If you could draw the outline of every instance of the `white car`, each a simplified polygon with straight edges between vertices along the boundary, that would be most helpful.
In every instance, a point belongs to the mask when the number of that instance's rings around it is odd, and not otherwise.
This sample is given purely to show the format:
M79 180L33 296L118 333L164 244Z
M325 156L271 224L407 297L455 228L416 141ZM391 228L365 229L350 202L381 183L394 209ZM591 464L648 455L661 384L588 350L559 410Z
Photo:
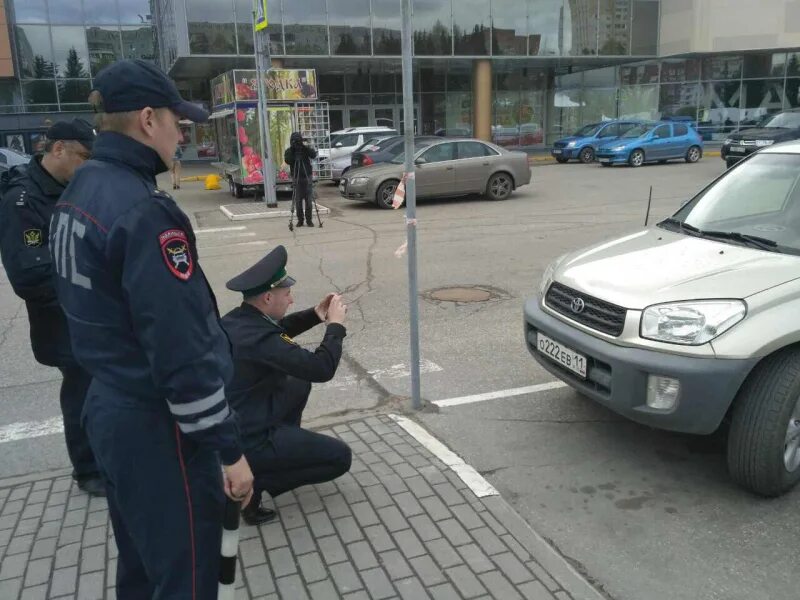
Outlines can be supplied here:
M352 153L371 137L397 135L397 131L388 127L377 126L369 127L353 127L344 129L331 133L330 138L331 148L319 150L319 163L329 162L331 168L332 178L337 184L340 179L344 170L350 167L350 158Z
M26 165L30 162L31 158L29 155L17 152L17 151L7 148L0 148L0 172L8 170L15 166L22 165Z

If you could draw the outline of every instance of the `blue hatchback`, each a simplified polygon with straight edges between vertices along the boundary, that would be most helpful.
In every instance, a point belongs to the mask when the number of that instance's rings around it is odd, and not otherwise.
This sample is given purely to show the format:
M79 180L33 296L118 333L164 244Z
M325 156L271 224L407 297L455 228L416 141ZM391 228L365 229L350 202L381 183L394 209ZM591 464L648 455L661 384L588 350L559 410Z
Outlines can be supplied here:
M645 122L629 130L618 139L604 143L597 149L596 156L599 163L605 167L617 164L627 164L637 167L647 162L657 162L664 163L672 159L682 159L690 163L696 162L702 157L703 147L702 137L689 125L682 122Z
M635 126L641 123L641 121L629 120L611 120L586 125L577 131L574 135L560 139L554 142L551 152L558 162L565 163L572 159L577 159L584 163L590 163L595 160L595 154L598 146L606 142L619 137Z

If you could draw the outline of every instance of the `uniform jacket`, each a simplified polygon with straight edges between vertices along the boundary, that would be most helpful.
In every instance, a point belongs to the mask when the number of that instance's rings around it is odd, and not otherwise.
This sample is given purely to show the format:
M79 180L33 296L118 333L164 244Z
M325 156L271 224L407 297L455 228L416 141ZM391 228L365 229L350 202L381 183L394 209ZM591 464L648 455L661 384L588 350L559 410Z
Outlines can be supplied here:
M226 400L225 385L232 375L231 347L221 327L215 297L197 261L195 238L190 222L168 194L156 188L155 175L167 169L155 151L126 136L105 131L96 138L92 158L79 169L56 206L50 230L50 243L57 275L57 292L68 319L72 343L78 362L99 381L138 399L144 409L152 407L162 410L165 402L182 432L199 443L219 451L224 464L231 464L241 457L241 448L237 425Z
M292 314L276 323L249 304L244 303L224 316L222 322L232 343L235 374L229 389L229 398L241 424L245 446L255 445L271 428L279 423L287 410L286 391L289 376L310 382L327 382L335 375L342 353L342 343L347 331L343 325L334 323L328 324L323 341L313 353L299 346L292 338L321 323L313 308Z
M48 246L49 224L55 205L65 188L41 166L41 155L36 155L25 167L14 167L0 176L0 252L3 264L14 292L25 301L29 319L32 350L37 361L48 366L70 366L74 364L65 317L56 297L53 269Z

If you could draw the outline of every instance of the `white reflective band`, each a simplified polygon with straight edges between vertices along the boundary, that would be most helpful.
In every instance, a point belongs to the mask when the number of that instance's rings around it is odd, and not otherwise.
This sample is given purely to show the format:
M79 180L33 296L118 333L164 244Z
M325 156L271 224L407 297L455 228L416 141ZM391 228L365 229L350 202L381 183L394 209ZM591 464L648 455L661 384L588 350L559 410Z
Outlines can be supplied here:
M168 401L169 407L172 414L178 416L186 416L201 413L215 406L225 398L225 394L224 387L222 387L208 397L186 403L179 404L175 404Z
M223 409L212 415L204 417L193 423L188 423L178 422L179 427L183 433L191 433L204 430L219 424L225 420L230 413L228 406L226 404Z

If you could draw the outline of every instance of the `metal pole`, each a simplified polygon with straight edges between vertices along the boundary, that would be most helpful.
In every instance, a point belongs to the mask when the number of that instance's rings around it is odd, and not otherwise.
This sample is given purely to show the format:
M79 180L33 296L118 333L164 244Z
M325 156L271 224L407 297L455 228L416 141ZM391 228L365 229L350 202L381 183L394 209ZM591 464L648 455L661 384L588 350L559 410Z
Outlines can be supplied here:
M256 71L258 90L258 105L261 139L261 155L264 159L262 165L262 171L264 186L264 198L268 206L273 207L277 206L275 175L273 167L274 159L270 141L270 129L267 110L266 92L264 78L266 71L271 68L271 61L269 43L269 34L267 30L260 32L256 31L254 26L254 44L256 63ZM253 23L255 23L256 10L254 1Z
M402 6L402 76L404 101L403 106L405 121L404 133L405 137L405 163L404 167L406 179L405 188L409 285L410 329L410 363L413 409L421 409L419 338L419 320L416 234L417 230L416 213L416 193L414 163L414 120L412 46L411 0L401 0Z

